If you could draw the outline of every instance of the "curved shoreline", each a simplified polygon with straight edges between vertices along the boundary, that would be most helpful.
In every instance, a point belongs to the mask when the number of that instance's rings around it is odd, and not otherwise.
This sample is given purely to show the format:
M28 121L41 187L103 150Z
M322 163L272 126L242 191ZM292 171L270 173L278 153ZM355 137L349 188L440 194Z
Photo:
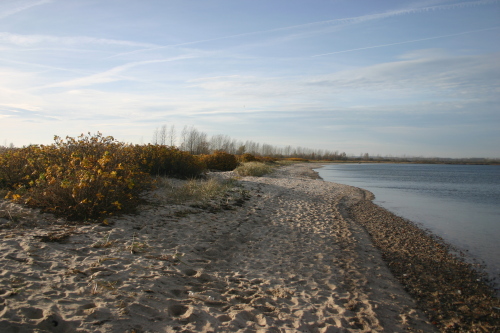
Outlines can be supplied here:
M391 235L396 217L370 202L364 190L320 180L312 169L315 164L298 164L280 168L266 177L244 177L238 180L240 188L234 193L244 193L244 200L225 198L223 209L214 210L192 205L174 205L159 201L143 207L138 214L113 218L110 224L71 224L33 213L23 227L0 229L0 326L6 332L31 332L36 330L54 332L390 332L476 331L492 331L498 324L498 314L483 312L484 304L493 305L478 288L462 293L464 301L446 288L446 307L429 313L429 303L424 302L433 291L421 287L420 298L408 295L414 291L412 281L422 282L422 275L406 275L402 285L389 270L409 257L414 268L420 255L412 256L403 252L412 239L421 244L426 235L415 238L417 231ZM376 232L380 232L380 239L392 241L387 247L392 253L376 248ZM437 271L455 269L450 260L443 259ZM214 176L231 178L233 173L222 173ZM457 311L470 314L470 320L463 315L453 315ZM435 321L433 326L426 317L425 312ZM24 208L9 206L12 210Z
M420 228L442 239L451 245L455 254L470 263L480 272L486 272L499 298L500 296L500 244L497 239L500 233L499 215L500 217L500 206L496 204L500 199L499 187L495 187L495 173L500 169L483 166L467 166L403 165L394 163L386 166L376 166L374 163L344 165L336 163L325 163L316 170L325 180L353 186L373 192L375 198L373 202L396 215L411 221Z
M453 247L437 236L426 230L421 229L417 224L396 215L384 208L373 203L374 196L371 192L361 188L356 188L364 194L359 201L345 204L345 215L360 224L368 232L373 243L381 252L383 258L389 267L392 273L412 297L417 300L419 308L423 310L431 322L442 330L449 331L490 331L500 326L500 302L488 280L487 274L476 270L471 263L467 263L464 259L452 253Z

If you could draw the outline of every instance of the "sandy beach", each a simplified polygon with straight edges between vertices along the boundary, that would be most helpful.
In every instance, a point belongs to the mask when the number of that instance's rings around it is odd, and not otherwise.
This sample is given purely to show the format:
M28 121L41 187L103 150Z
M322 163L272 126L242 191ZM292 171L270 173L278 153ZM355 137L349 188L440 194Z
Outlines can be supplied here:
M142 206L138 214L114 217L106 223L75 224L4 201L0 202L0 209L20 218L16 227L8 217L0 218L0 332L7 332L338 332L427 332L450 331L495 332L499 326L500 302L490 292L482 278L471 271L470 267L448 253L448 248L409 223L372 204L370 193L353 187L322 181L312 169L321 166L313 163L285 166L264 177L244 177L238 179L239 187L218 208L165 204L160 193L150 193L150 204ZM235 177L231 171L212 175L221 178Z

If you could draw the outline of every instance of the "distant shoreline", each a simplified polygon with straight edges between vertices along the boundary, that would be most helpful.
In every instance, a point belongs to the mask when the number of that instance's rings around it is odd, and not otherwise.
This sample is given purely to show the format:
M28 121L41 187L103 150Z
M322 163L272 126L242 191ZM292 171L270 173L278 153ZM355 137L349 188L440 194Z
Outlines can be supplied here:
M391 163L396 164L435 164L456 165L500 165L500 161L482 162L450 161L429 161L425 160L421 161L399 161L373 160L369 161L361 160L335 160L333 161L310 161L310 163L314 163L337 164L378 164L382 163L391 164Z

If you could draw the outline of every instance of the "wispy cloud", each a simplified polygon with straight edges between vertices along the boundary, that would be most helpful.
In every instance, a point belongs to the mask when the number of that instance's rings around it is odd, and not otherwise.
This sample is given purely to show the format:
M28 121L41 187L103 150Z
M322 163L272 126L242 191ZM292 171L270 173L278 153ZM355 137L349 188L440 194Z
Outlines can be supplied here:
M378 104L387 100L446 99L460 100L469 99L487 99L496 94L495 90L499 84L500 64L496 61L498 54L478 56L451 56L436 49L431 52L423 52L419 57L416 53L409 60L407 54L405 60L377 64L369 66L312 76L261 77L257 76L225 76L192 80L189 84L200 89L210 96L215 96L225 100L237 100L250 106L255 105L255 101L265 102L267 106L272 105L273 109L287 101L316 101L330 105L350 105L368 103Z
M0 7L0 19L4 18L34 7L46 4L51 3L54 1L52 0L39 0L41 1L37 1L23 2L17 1L9 3L5 2L4 3L2 7ZM10 4L14 4L11 7ZM4 7L6 8L1 8Z
M24 68L28 67L43 68L41 69L60 71L71 72L82 75L87 74L83 71L74 69L59 67L42 64L30 62L14 60L10 59L2 58L0 58L0 64L1 62L20 65L24 66Z
M409 60L390 62L314 77L307 83L316 86L326 86L339 89L355 89L386 90L411 88L411 91L418 91L422 89L435 92L474 86L475 91L470 93L469 97L476 95L485 88L494 89L499 85L500 62L496 61L498 54L476 56L441 56L414 58Z
M184 55L162 59L133 62L111 68L111 69L98 73L74 79L35 88L36 90L45 88L68 87L80 87L89 86L97 84L107 83L122 80L133 80L132 78L121 75L125 71L135 67L152 64L170 62L195 58L199 56L192 54L188 55Z
M141 43L132 41L101 38L82 36L65 37L46 35L27 35L15 34L7 32L0 32L0 42L12 44L20 46L30 46L38 44L42 44L71 45L89 44L134 47L152 47L156 45L147 43Z
M397 42L393 43L377 45L358 48L339 51L325 53L311 56L312 57L318 57L335 54L364 50L384 47L404 44L424 41L437 39L456 36L473 33L493 30L500 29L500 26L494 27L483 29L469 31L458 33L431 37L425 38L406 41Z
M120 53L107 57L111 58L151 51L169 48L173 48L197 44L228 39L233 39L257 35L303 29L312 29L323 28L329 26L336 26L357 24L375 20L378 20L403 15L416 14L441 10L451 10L492 4L500 2L500 0L482 0L480 1L464 2L452 4L421 7L415 7L389 11L381 13L372 14L353 17L319 21L270 29L261 30L212 38L166 45L149 47L143 49ZM438 39L443 37L434 37ZM300 37L300 34L295 35ZM409 43L409 41L402 43Z
M22 110L37 111L41 111L41 108L37 106L34 106L30 104L24 103L8 103L4 104L0 104L0 110L7 109L9 109L13 112L19 112L21 111L12 111L14 110Z

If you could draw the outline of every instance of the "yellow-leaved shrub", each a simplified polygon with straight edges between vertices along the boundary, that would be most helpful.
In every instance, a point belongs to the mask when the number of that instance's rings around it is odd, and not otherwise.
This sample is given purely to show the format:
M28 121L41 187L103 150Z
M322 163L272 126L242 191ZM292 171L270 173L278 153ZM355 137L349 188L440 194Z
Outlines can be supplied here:
M100 133L93 135L89 133L76 138L68 137L64 140L56 136L54 144L7 149L0 151L0 188L8 191L6 198L48 212L74 220L98 219L124 212L133 211L141 201L139 195L153 184L151 174L181 178L194 178L200 176L205 170L205 165L200 158L173 147L158 145L131 145L119 142L110 136L105 137Z
M131 148L131 154L137 162L141 170L151 175L160 176L166 176L180 178L194 178L200 176L205 170L205 166L199 158L177 148L168 146L147 144L149 145L138 145Z
M235 155L222 151L216 151L212 154L208 155L201 155L200 157L207 169L211 170L222 171L231 171L235 169L239 164Z
M246 154L240 155L238 156L238 160L240 163L253 162L259 161L259 160L255 155L248 153L244 153Z
M7 180L7 185L11 190L6 197L18 202L23 203L29 206L41 208L43 212L48 212L74 220L94 219L113 215L119 212L132 210L139 202L139 194L150 185L150 177L139 169L137 165L127 154L126 144L115 141L112 137L104 137L99 133L92 136L81 136L77 139L67 137L65 141L56 136L54 145L22 148L15 151L16 159L2 155L1 167L3 171L9 169L8 174L2 173L1 178ZM17 172L13 172L11 162L17 165L23 165Z

